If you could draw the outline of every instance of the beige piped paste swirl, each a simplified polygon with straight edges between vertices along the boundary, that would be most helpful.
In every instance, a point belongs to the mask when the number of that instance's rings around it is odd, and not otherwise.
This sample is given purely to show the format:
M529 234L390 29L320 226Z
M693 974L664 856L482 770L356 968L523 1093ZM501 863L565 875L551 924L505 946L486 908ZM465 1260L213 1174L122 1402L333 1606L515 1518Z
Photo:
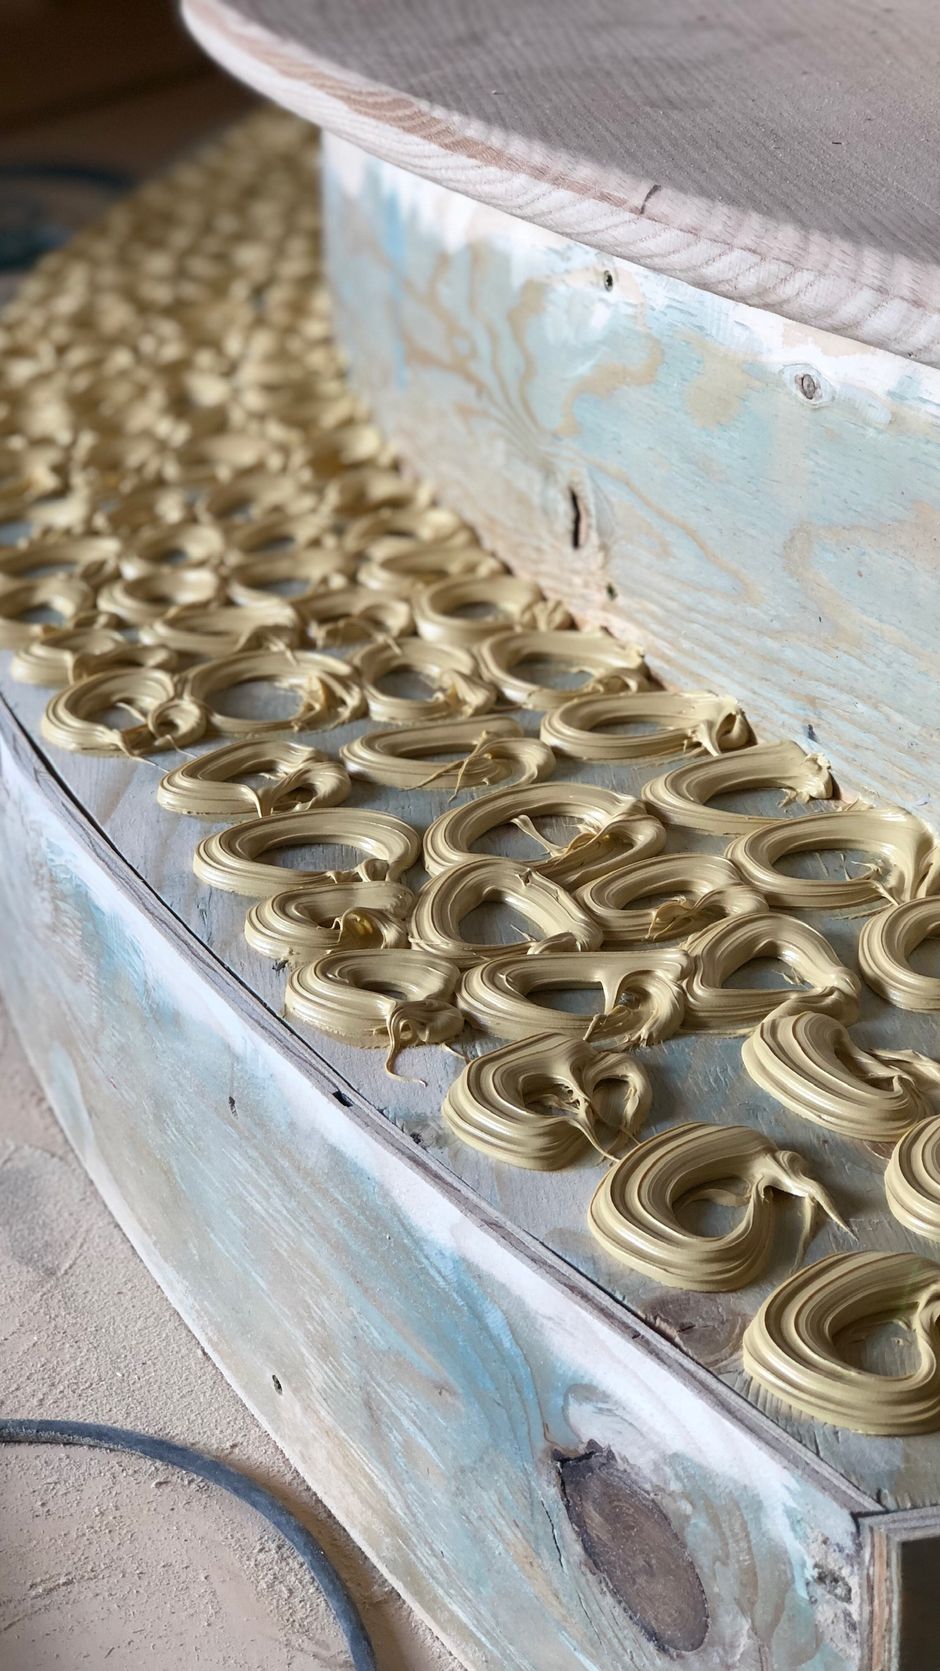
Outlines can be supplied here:
M658 854L650 859L626 862L625 867L601 876L577 890L577 897L603 929L605 946L628 945L640 941L685 937L724 917L765 911L766 903L754 889L743 883L738 872L725 858L707 853ZM635 900L648 900L647 905L633 906Z
M896 808L850 810L781 820L743 836L729 845L727 856L772 905L789 909L839 909L884 897L899 902L935 893L940 887L940 848L932 831L921 819ZM851 879L809 878L787 875L776 868L781 859L800 853L857 848L875 854L875 860L862 875Z
M872 1435L900 1435L932 1432L940 1426L940 1265L910 1253L861 1252L834 1254L794 1274L771 1294L745 1332L743 1343L744 1368L767 1391L809 1417ZM841 1343L893 1318L910 1330L917 1358L916 1368L896 1376L876 1374L847 1364L840 1350Z
M108 626L54 628L41 638L32 639L18 650L11 661L10 675L18 681L48 688L60 688L102 669L99 658L115 651L122 652L141 647L126 644L119 632ZM172 670L178 658L168 648L158 655L155 646L147 646L150 652L149 663Z
M266 603L251 605L177 606L140 629L142 638L167 645L185 655L216 658L246 650L292 648L300 642L302 629L295 610L276 599Z
M841 963L825 938L810 926L786 915L767 912L727 918L700 931L684 944L691 962L691 973L685 984L687 1011L685 1025L688 1030L744 1031L759 1022L771 1012L817 1009L851 1023L858 1014L859 979ZM754 959L777 958L810 988L725 987L724 982Z
M529 660L552 662L589 675L589 682L581 691L635 691L649 687L648 671L641 651L602 634L569 631L529 631L512 629L495 634L478 644L477 653L481 671L500 691L506 699L524 707L544 711L559 707L571 699L571 691L550 685L542 685L522 679L515 670Z
M906 1010L927 1012L940 1010L940 978L919 973L909 965L910 954L926 939L940 936L940 896L895 905L869 918L863 925L858 948L859 962L864 978L874 991L891 1003Z
M562 952L535 947L525 954L512 951L476 965L463 975L458 1002L478 1025L505 1039L518 1039L544 1032L549 1021L553 1031L564 1036L609 1041L623 1048L659 1042L677 1032L686 1011L682 983L690 962L682 951L660 947L643 952L620 951ZM591 1015L547 1008L531 999L531 993L580 988L599 988L604 1008Z
M343 884L326 881L289 888L253 905L246 916L245 936L251 947L273 960L308 961L334 948L364 949L410 945L407 923L414 905L414 894L400 884L366 881Z
M316 806L338 805L347 799L351 788L347 772L339 762L316 749L269 736L238 741L200 755L165 774L157 789L158 802L169 811L209 819L220 820L294 810L310 811ZM263 773L273 778L271 784L258 787L240 779Z
M541 739L559 753L584 761L618 761L651 759L699 748L715 755L743 747L752 739L749 724L739 707L732 700L703 693L652 692L578 695L543 715L540 731ZM629 734L606 729L616 724L640 724L655 721L657 729Z
M855 1044L842 1021L833 1015L785 1007L768 1015L742 1045L742 1059L751 1078L791 1110L847 1137L873 1142L891 1141L932 1111L932 1099L940 1095L940 1064L911 1051L867 1051Z
M387 1049L385 1070L394 1076L397 1056L411 1045L448 1042L463 1030L464 1016L451 1000L458 977L458 970L444 959L417 949L334 950L293 972L288 981L285 1000L288 1013L356 1046Z
M817 1208L844 1228L843 1222L826 1189L810 1175L800 1154L776 1148L770 1139L748 1127L689 1123L671 1128L640 1143L605 1175L589 1207L589 1228L609 1252L656 1281L701 1292L724 1292L743 1288L762 1274L773 1251L780 1194L797 1197L804 1202L803 1246L809 1241ZM709 1197L745 1207L739 1221L722 1235L701 1235L686 1228L679 1217L683 1203ZM738 1178L744 1187L741 1199L716 1186Z
M471 651L457 647L441 647L419 638L390 641L379 640L354 653L351 664L361 676L364 694L370 715L375 719L407 723L453 716L468 716L485 712L493 706L497 694L493 684L479 677L476 659ZM378 681L389 673L411 671L436 687L428 697L390 696L379 687Z
M571 625L571 615L560 603L546 599L540 589L530 582L509 575L489 578L448 578L422 588L416 596L414 606L416 627L420 637L447 645L473 646L490 637L506 622L499 617L510 617L517 626L542 630L564 629ZM475 605L488 607L489 614L479 617L461 615L459 611Z
M783 804L828 798L833 790L827 762L818 755L808 755L793 742L754 745L712 758L690 761L645 785L642 791L643 798L654 812L667 823L712 833L727 834L757 830L779 821L775 818L714 807L708 803L716 796L753 790L778 788L783 791Z
M565 1167L592 1147L606 1158L617 1158L646 1117L652 1099L648 1076L636 1058L622 1051L599 1050L580 1039L543 1032L471 1059L450 1088L441 1109L445 1121L461 1140L501 1161L529 1170L550 1171Z
M419 894L411 925L412 944L445 956L465 970L483 958L506 953L506 943L483 944L466 941L461 932L462 920L481 904L497 900L515 909L537 931L540 950L553 946L561 950L586 951L599 947L603 939L601 927L558 883L544 877L525 864L498 857L482 857L449 867L433 876Z
M367 643L376 638L401 638L411 635L414 625L411 607L407 600L382 595L356 584L324 592L304 601L299 611L305 627L307 640L318 648L325 649L338 645Z
M315 729L341 725L363 714L365 705L358 679L341 660L314 652L282 650L241 652L206 661L184 676L184 689L207 708L211 727L216 733L241 737L261 733L306 728ZM297 692L298 706L293 716L268 720L232 716L212 707L209 698L242 683L269 680L273 686Z
M553 753L543 743L524 735L517 721L505 716L490 715L439 721L366 733L341 748L340 753L352 775L401 789L432 788L457 790L513 780L521 787L551 777L555 764ZM444 753L466 751L461 759L435 764L435 758Z
M664 828L637 800L581 782L561 783L550 782L522 788L498 789L444 813L427 828L424 839L425 864L430 874L479 854L474 852L474 842L506 822L517 825L546 849L547 858L529 862L531 868L569 887L582 886L596 876L621 865L627 858L638 859L660 851L667 837ZM554 844L533 828L533 818L569 817L580 826L579 832L565 847Z
M933 1241L940 1241L940 1117L933 1115L903 1133L890 1157L885 1176L886 1196L891 1212L906 1228Z
M103 601L98 607L93 589L82 579L66 574L49 574L33 580L0 583L0 648L19 649L57 629L96 624L109 612ZM54 623L38 622L27 620L28 613L42 609L52 610L60 618Z
M391 815L373 811L327 808L310 812L288 812L250 819L200 840L193 856L193 870L200 880L222 890L254 898L265 898L282 891L289 880L299 883L318 882L331 877L344 884L358 880L397 880L416 860L420 852L420 839L412 827ZM351 846L365 852L367 856L356 869L332 871L299 869L288 872L273 859L264 856L286 848L317 843Z
M188 745L204 735L208 717L203 705L191 697L170 672L157 668L122 666L113 670L97 673L61 690L50 699L42 719L42 734L52 743L75 752L137 756ZM95 718L115 708L127 710L137 723L122 728Z

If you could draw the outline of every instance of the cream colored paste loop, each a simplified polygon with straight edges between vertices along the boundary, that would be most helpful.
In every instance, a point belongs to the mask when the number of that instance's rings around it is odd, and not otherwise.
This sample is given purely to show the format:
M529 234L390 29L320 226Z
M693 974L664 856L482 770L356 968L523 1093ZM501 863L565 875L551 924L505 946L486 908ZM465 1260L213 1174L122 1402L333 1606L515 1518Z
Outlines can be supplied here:
M358 572L357 579L362 586L409 600L413 597L416 585L461 575L469 577L502 577L506 572L504 565L489 553L474 545L461 546L417 545L413 549L391 553L381 560L374 558L364 562Z
M328 950L409 945L408 923L414 903L414 894L400 884L372 881L345 884L323 881L285 890L256 903L248 912L244 935L254 949L275 960L307 961Z
M326 548L313 551L258 553L230 564L226 572L228 598L237 605L253 605L269 603L274 599L286 600L278 589L288 582L294 587L287 601L296 607L315 601L325 590L347 588L354 573L354 562L337 550Z
M518 722L506 716L488 715L435 721L419 725L368 732L341 747L340 752L352 775L401 789L432 788L459 790L514 779L519 787L550 777L556 764L549 748L523 734ZM464 758L434 763L436 757L465 750Z
M205 709L180 689L173 675L163 669L122 666L113 670L97 673L61 690L50 699L43 716L42 731L48 741L72 751L105 754L139 755L186 745L198 739L205 731L207 720ZM137 722L124 728L98 720L95 716L123 707Z
M682 983L690 962L681 950L658 948L641 952L619 951L562 952L535 948L527 953L513 950L479 963L464 974L458 1000L464 1010L481 1027L507 1039L521 1039L550 1029L563 1036L612 1042L622 1048L653 1043L672 1036L682 1023L685 1007ZM597 987L604 1007L590 1015L536 1003L530 994Z
M529 862L532 868L572 889L584 885L593 878L630 860L643 858L661 850L666 838L665 830L638 801L603 788L579 782L550 782L495 790L440 815L426 830L424 840L425 864L430 874L470 857L481 856L474 852L475 841L506 824L516 824L546 849L547 858ZM532 819L570 818L580 829L566 846L555 846L533 826Z
M164 775L157 789L158 802L169 811L209 819L226 820L243 816L263 817L276 812L297 811L340 804L347 799L351 788L348 775L341 763L316 749L266 736L233 742L194 758ZM255 774L264 774L273 779L269 785L257 787L243 779Z
M471 716L491 709L496 699L496 689L478 676L476 660L473 653L463 648L438 646L416 637L402 640L380 640L366 646L352 655L351 664L361 677L364 694L371 718L406 723L455 716ZM380 688L379 681L389 675L410 672L432 687L431 694L419 697L391 695Z
M140 628L141 639L165 644L185 655L214 658L246 650L292 648L300 642L302 628L297 616L289 604L275 600L265 605L184 605L171 607L163 617Z
M172 606L191 605L206 607L222 603L225 598L225 580L216 568L168 568L137 575L131 579L116 579L105 584L98 593L99 607L112 613L130 625L140 626L159 620Z
M121 638L118 643L99 650L87 648L69 652L70 676L69 683L76 683L98 673L135 667L163 669L172 672L178 668L179 656L169 646L142 642L130 642Z
M472 531L453 510L429 503L427 486L413 486L396 474L390 481L379 484L366 497L375 507L353 517L342 532L341 543L344 549L356 556L380 560L424 546L460 548L469 542L478 550Z
M910 966L910 955L925 939L940 937L940 896L894 905L868 919L862 927L858 950L860 966L866 981L873 990L892 1004L910 1011L940 1011L940 978L920 973Z
M934 1241L940 1241L940 1117L933 1116L910 1128L901 1136L890 1158L885 1176L886 1197L891 1212L905 1227Z
M202 663L183 677L188 692L207 707L213 730L224 735L241 736L290 729L323 729L341 725L361 715L365 705L357 676L343 661L311 651L244 651ZM267 680L278 689L289 689L297 693L298 707L294 714L286 718L243 718L224 713L213 707L208 699L239 684Z
M809 1172L801 1155L777 1148L769 1138L748 1127L689 1123L668 1129L643 1141L610 1169L596 1191L589 1209L589 1228L609 1252L657 1282L701 1292L725 1292L743 1288L761 1276L772 1254L778 1226L777 1214L782 1194L800 1199L804 1205L803 1248L810 1241L817 1209L846 1228L829 1194ZM735 1225L720 1235L699 1234L685 1227L681 1218L682 1205L704 1197L741 1205L744 1210ZM728 1195L723 1185L732 1178L742 1181L742 1195Z
M87 535L66 537L45 535L13 546L0 547L0 577L3 581L34 580L62 574L77 579L96 589L118 572L117 560L121 550L121 542L109 536Z
M891 1141L929 1113L940 1092L940 1064L911 1051L866 1051L854 1043L842 1021L832 1015L784 1006L768 1015L742 1045L742 1060L752 1079L794 1112L849 1137L872 1142Z
M121 553L120 574L127 580L154 573L181 572L219 567L226 554L226 537L220 528L200 521L182 521L162 526L155 532L137 535L130 550Z
M214 484L204 484L193 503L198 518L236 530L288 505L295 514L318 509L323 499L323 487L311 481L307 475L299 475L284 471L276 472L251 470L241 472Z
M30 581L12 581L0 583L0 648L19 649L63 627L95 624L96 614L95 593L89 585L75 576L51 574ZM60 618L53 622L38 622L27 618L30 612L48 609Z
M694 852L669 854L663 853L641 861L628 860L624 867L600 876L577 890L576 896L601 926L606 946L628 945L639 941L671 939L687 936L726 916L753 914L767 908L757 891L743 883L737 870L725 859L714 854ZM647 905L633 906L635 900L647 900Z
M412 1045L448 1042L461 1033L465 1017L452 1001L458 975L456 968L444 959L415 948L331 952L293 972L288 981L285 1000L288 1013L354 1045L387 1049L385 1070L394 1076L397 1056Z
M747 1030L773 1011L783 1014L814 1009L851 1023L857 1017L860 981L840 962L831 946L819 932L794 917L766 912L730 917L701 930L684 944L691 961L691 973L685 984L687 1008L685 1029L734 1032ZM780 959L807 987L726 987L724 983L754 959Z
M389 814L343 807L273 814L245 821L199 841L193 859L193 871L203 881L222 890L260 899L283 891L288 882L303 884L333 879L344 884L360 880L396 880L418 859L421 840L411 826ZM368 855L355 869L286 869L267 856L285 848L316 844L354 847Z
M550 685L533 683L523 678L515 669L528 661L555 663L564 669L587 673L590 683L581 690L641 690L648 686L648 670L640 650L603 634L572 631L537 631L510 629L485 638L476 649L481 672L496 685L506 699L523 707L545 711L559 707L571 699L571 690Z
M465 970L483 958L506 953L507 942L487 944L467 941L461 933L462 922L477 906L497 900L511 907L540 933L536 936L542 947L555 946L558 950L585 951L600 947L603 933L594 920L559 886L522 863L499 857L472 858L438 873L420 891L411 924L412 943L445 956Z
M317 509L277 511L232 528L227 538L228 548L240 555L230 561L236 571L240 560L263 559L267 551L282 556L286 548L294 552L305 551L318 542L326 542L326 532L329 522L329 511L322 503Z
M185 520L190 510L189 500L182 489L162 483L147 483L117 495L104 510L97 513L103 525L111 534L120 536L122 542L146 530L154 530L163 525Z
M540 732L542 739L560 753L583 761L617 761L655 758L699 747L714 755L743 747L751 738L750 726L739 707L730 699L703 693L642 692L607 695L578 695L543 715ZM622 732L609 729L615 725L641 725L655 722L655 731Z
M366 643L376 638L400 639L412 634L414 625L411 607L407 600L380 595L357 584L325 591L303 601L297 612L303 621L307 640L321 649L336 645Z
M537 585L507 574L499 577L445 579L424 587L417 593L414 604L415 620L419 635L427 640L450 645L473 646L490 637L509 617L517 625L541 631L563 629L572 625L570 613L558 601L548 601ZM486 606L488 612L481 616L464 615L459 612L474 606Z
M546 1171L560 1169L581 1157L590 1146L608 1159L618 1159L647 1115L652 1097L648 1076L636 1058L624 1052L599 1050L580 1039L544 1032L512 1043L470 1060L447 1092L441 1111L448 1126L461 1140L498 1160L524 1169Z
M105 653L122 649L124 642L119 632L104 626L54 628L40 638L32 639L17 651L10 664L11 677L21 682L53 688L71 684L95 670L94 659ZM175 660L171 652L167 652L170 663Z
M940 852L935 835L921 819L895 808L849 810L779 821L734 841L729 847L727 856L773 905L797 909L837 908L869 902L880 897L900 902L935 893L940 887ZM803 852L861 849L874 855L874 860L853 879L809 878L782 873L777 867L780 860Z
M741 748L729 754L705 760L692 760L647 783L641 792L646 803L667 823L718 834L754 831L778 822L776 817L733 811L708 805L714 797L753 790L782 789L782 804L828 798L833 790L827 762L820 755L808 755L796 744L788 741Z
M745 1332L743 1346L744 1368L764 1389L809 1417L871 1435L900 1435L933 1432L940 1426L940 1265L910 1253L860 1252L831 1255L794 1274L771 1294ZM899 1375L881 1375L852 1366L843 1356L843 1345L893 1318L909 1330L917 1360L914 1369Z

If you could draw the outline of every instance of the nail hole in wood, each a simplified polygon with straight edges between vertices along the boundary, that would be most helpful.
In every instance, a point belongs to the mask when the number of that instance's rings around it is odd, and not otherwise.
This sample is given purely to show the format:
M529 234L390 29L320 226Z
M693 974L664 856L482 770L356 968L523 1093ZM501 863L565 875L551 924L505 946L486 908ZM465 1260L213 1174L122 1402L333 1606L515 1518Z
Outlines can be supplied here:
M228 1100L229 1111L233 1118L238 1118L238 1113L234 1095L229 1095Z
M616 588L612 582L607 582L605 586L605 593L609 601L616 601L618 594Z
M614 288L614 276L612 272L606 269L603 274L603 282L605 290L610 291Z
M281 1382L277 1375L272 1373L271 1379L275 1392L280 1395L283 1391L282 1383Z
M704 1643L709 1627L708 1606L701 1581L683 1540L657 1502L631 1478L609 1449L593 1447L577 1457L556 1457L564 1507L592 1567L645 1635L662 1652L672 1656L696 1651Z
M344 1093L338 1090L334 1090L333 1095L334 1099L343 1107L352 1107L352 1100Z
M797 378L797 386L802 395L809 401L813 401L819 396L820 386L817 380L808 372L804 372Z

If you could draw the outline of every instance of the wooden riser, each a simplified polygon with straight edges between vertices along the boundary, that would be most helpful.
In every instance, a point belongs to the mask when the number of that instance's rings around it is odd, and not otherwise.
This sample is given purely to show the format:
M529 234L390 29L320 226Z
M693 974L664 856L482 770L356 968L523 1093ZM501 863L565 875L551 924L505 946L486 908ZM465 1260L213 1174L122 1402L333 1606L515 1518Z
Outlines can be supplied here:
M645 645L653 669L680 688L733 689L764 738L791 737L828 755L844 791L940 818L936 563L940 539L940 371L689 287L482 205L325 135L323 145L324 225L337 332L351 356L351 376L408 464L431 478L501 557L592 621Z

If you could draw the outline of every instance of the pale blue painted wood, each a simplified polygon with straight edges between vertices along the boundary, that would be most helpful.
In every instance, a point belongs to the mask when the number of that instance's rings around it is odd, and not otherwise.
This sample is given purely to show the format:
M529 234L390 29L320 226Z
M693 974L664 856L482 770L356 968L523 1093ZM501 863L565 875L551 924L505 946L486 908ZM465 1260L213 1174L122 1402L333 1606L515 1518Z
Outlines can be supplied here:
M323 176L327 258L339 336L350 352L352 376L409 464L432 477L500 555L590 618L639 639L667 681L735 692L765 736L791 735L828 753L845 790L939 814L940 461L940 371L697 290L560 237L391 167L326 134Z
M568 1514L561 1484L563 1459L598 1452L680 1552L704 1594L704 1636L681 1657L698 1671L859 1671L864 1574L854 1513L875 1506L806 1454L772 1439L770 1428L692 1363L486 1206L354 1095L336 1091L315 1058L205 951L60 791L12 727L0 745L2 988L41 1080L86 1167L159 1282L251 1407L373 1557L470 1666L516 1671L664 1671L676 1658L655 1645L655 1630L668 1634L673 1573L640 1624L593 1568Z

